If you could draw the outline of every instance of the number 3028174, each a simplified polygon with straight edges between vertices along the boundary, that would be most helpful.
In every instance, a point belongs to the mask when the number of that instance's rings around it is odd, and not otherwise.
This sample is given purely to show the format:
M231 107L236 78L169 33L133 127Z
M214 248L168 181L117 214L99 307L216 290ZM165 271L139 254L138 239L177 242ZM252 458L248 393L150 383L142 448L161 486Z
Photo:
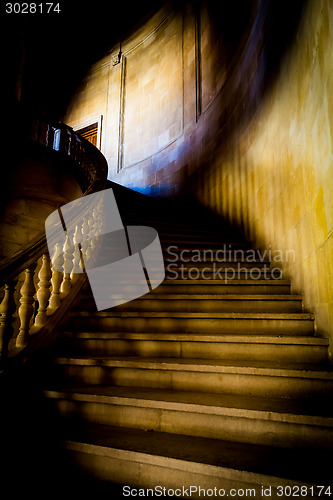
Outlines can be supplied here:
M48 2L42 3L21 3L15 2L17 3L5 3L5 10L6 14L43 14L60 13L61 11L60 7L60 3L53 3Z

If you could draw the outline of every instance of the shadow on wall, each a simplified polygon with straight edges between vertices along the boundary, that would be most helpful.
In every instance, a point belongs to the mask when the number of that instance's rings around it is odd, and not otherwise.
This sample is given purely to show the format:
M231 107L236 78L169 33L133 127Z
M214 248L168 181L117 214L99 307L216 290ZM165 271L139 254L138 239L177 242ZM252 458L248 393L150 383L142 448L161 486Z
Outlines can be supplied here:
M268 0L259 2L253 19L245 46L234 44L227 75L221 91L217 93L211 106L205 110L199 118L194 134L200 135L201 141L196 144L197 148L193 152L191 156L195 157L196 168L189 168L196 177L201 174L206 177L217 158L223 159L224 155L237 157L241 148L242 132L244 128L251 124L266 103L271 90L275 84L284 60L293 46L297 34L304 10L308 0L296 0L295 2ZM194 179L193 184L201 185L200 178ZM237 23L237 9L234 13L233 23ZM242 6L238 5L239 11Z
M244 230L245 234L257 247L278 249L284 254L293 250L295 257L293 261L281 263L286 278L292 278L293 292L303 294L305 310L315 312L317 335L333 338L333 291L332 268L333 228L332 111L332 33L333 11L331 1L302 2L300 21L290 33L279 57L275 59L276 48L272 41L261 54L270 54L271 64L266 72L260 92L244 94L248 99L241 102L238 112L227 114L225 123L216 136L212 133L211 147L199 168L192 172L190 190L196 193L199 200ZM261 62L263 68L268 55ZM219 135L221 146L216 146Z

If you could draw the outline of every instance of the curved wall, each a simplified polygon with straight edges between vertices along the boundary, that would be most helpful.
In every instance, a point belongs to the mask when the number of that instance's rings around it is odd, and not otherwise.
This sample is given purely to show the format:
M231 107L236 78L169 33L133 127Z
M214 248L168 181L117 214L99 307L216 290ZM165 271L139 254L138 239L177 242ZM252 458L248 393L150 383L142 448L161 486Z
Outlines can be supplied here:
M116 46L92 67L72 101L64 120L76 129L98 120L100 127L100 147L109 162L109 179L152 195L172 196L187 193L239 227L255 245L267 250L275 250L279 257L274 264L282 268L285 277L292 277L295 292L303 292L306 309L316 312L317 334L333 337L333 240L333 174L332 170L333 96L333 6L330 0L279 2L264 0L235 2L228 12L216 12L212 1L186 2L179 8L168 4L131 38Z
M228 141L227 147L214 151L208 168L193 178L193 189L200 201L242 228L248 238L257 246L272 252L275 257L275 266L282 268L284 277L291 278L294 292L303 294L305 310L315 312L317 335L329 337L332 351L333 337L333 153L332 149L333 129L333 4L328 0L308 1L304 6L300 23L294 41L274 75L274 79L264 95L253 119L236 127L236 133L233 141Z
M246 45L257 7L257 0L235 0L222 14L215 1L209 0L199 2L182 2L168 3L143 27L130 38L116 46L91 68L72 100L64 121L76 129L80 129L90 123L100 122L100 147L109 164L109 179L149 194L169 196L179 193L188 171L189 154L193 153L193 142L201 149L200 142L208 130L212 131L212 124L207 125L206 110L217 108L216 120L219 128L221 117L220 106L215 106L215 101L228 81L228 74L234 71L235 63ZM249 60L246 65L253 63Z

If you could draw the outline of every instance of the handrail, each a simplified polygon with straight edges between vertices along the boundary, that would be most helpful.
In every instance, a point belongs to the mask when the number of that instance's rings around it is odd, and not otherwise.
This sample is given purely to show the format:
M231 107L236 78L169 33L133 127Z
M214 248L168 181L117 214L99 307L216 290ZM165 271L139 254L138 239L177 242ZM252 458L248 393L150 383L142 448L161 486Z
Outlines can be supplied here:
M0 267L0 287L4 287L4 297L0 306L0 371L7 365L8 350L16 356L23 351L34 351L31 347L31 338L36 339L36 347L44 343L43 336L51 332L64 315L87 278L82 274L75 274L74 270L80 265L73 243L74 234L68 236L72 241L67 241L63 249L55 248L58 253L58 259L62 259L63 273L60 273L52 267L45 235L38 237L26 248L16 253L11 259L7 259ZM15 122L21 127L17 134L24 146L36 148L54 157L68 162L68 166L82 189L83 196L104 189L107 177L107 163L103 155L97 148L74 132L72 128L60 122L48 120L43 117L32 117L19 109ZM76 230L84 233L88 226L76 225ZM52 316L52 329L50 325L50 316Z

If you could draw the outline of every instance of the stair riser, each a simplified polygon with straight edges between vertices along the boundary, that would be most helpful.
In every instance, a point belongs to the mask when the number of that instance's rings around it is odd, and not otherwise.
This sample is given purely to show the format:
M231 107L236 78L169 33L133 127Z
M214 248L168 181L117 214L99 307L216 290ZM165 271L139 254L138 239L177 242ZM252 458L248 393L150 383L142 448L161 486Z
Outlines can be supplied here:
M249 319L229 318L225 319L221 318L185 318L161 317L120 317L116 316L106 317L101 316L79 317L71 317L71 326L76 329L80 330L93 329L97 331L152 332L180 333L184 332L193 333L235 333L244 334L305 335L309 335L313 334L313 320L289 319Z
M240 284L234 281L235 282L224 284L216 284L210 283L208 279L205 284L199 284L194 280L189 284L185 284L173 283L173 280L169 280L169 284L162 284L154 290L154 295L159 294L193 294L197 295L202 294L206 295L211 294L222 295L226 294L235 295L263 295L267 294L274 295L283 295L290 294L290 285L281 285L277 280L275 284L265 285L254 282L247 284Z
M143 311L198 312L263 312L294 313L302 311L302 300L221 300L205 300L195 299L191 300L177 299L160 300L156 299L144 299L142 300L136 300L117 307L117 310L124 311ZM79 310L94 310L95 302L90 298L81 300L77 308Z
M190 495L190 488L192 487L190 499L203 499L203 489L210 493L216 486L217 492L225 490L225 497L231 489L234 495L235 490L241 491L244 498L250 498L254 500L262 500L262 484L266 483L265 490L269 491L271 478L264 476L257 477L252 474L243 473L245 479L241 480L239 471L228 470L224 473L216 468L212 467L213 473L200 472L200 464L196 464L195 470L189 462L173 461L166 457L159 457L157 461L153 456L145 455L145 459L142 464L142 454L133 452L113 450L107 456L103 447L98 451L94 451L99 447L83 447L82 452L72 450L76 444L70 442L68 454L70 459L88 476L96 478L104 482L111 482L123 485L129 485L133 488L149 488L153 489L160 485L168 490L178 491L184 487L185 494ZM281 496L277 496L276 488L272 488L271 500L280 500ZM295 483L289 480L281 479L279 485L289 485ZM301 497L307 500L313 500L313 496ZM172 466L170 462L178 462ZM202 490L199 495L199 486ZM198 492L194 491L195 486Z
M193 239L191 237L191 228L190 230L185 226L181 226L177 228L181 231L174 233L173 224L168 232L167 228L164 229L166 230L162 230L162 235L165 240L170 241L170 244L173 245L176 239L180 241L185 241L189 240L195 243L212 243L218 244L227 248L227 249L232 248L240 249L241 248L251 249L251 246L249 242L238 241L238 239L225 238L223 237L227 236L220 231L217 231L213 236L210 230L207 235L207 231L200 231L198 232L205 235L207 239L203 242L203 240L198 240L197 237ZM179 239L174 237L179 234ZM158 224L156 226L158 229ZM195 231L196 234L198 231Z
M170 269L176 269L182 267L188 269L194 268L203 269L207 269L207 272L221 269L223 271L228 270L233 270L243 272L249 272L252 270L270 270L270 263L259 261L255 262L247 261L241 261L237 262L231 261L221 261L223 260L213 262L209 260L197 262L198 261L188 261L187 259L183 261L179 261L169 260L165 257L164 261L166 269L170 266Z
M63 339L58 348L67 355L72 355L113 356L162 357L215 359L249 361L270 361L288 364L293 363L327 363L328 359L327 346L299 345L286 345L238 343L234 342L229 343L182 341L131 340L115 339Z
M221 241L211 241L211 237L206 235L202 235L198 237L190 234L187 238L183 237L184 233L179 233L171 238L165 233L159 233L160 239L165 247L165 254L173 259L177 256L183 259L197 259L201 258L207 260L212 257L216 256L218 260L226 259L233 260L248 260L268 261L274 259L274 253L251 248L248 244L235 243L231 244Z
M272 398L303 398L315 396L329 396L333 390L333 381L328 381L315 379L235 373L193 372L181 370L145 369L126 367L88 366L68 365L58 365L56 372L59 379L63 378L78 383L111 385L125 387L134 387L218 393L254 396L268 396Z
M271 421L263 419L244 418L237 416L205 414L192 411L182 411L159 408L152 408L141 406L131 406L120 404L97 403L68 400L54 400L55 405L63 418L82 419L90 423L101 424L145 430L165 432L176 434L225 440L244 443L291 447L300 446L317 446L323 448L328 448L333 444L332 429L315 425L307 425L296 423Z
M206 239L202 240L198 240L195 238L187 238L183 235L170 235L164 234L160 236L160 241L165 252L171 252L178 253L189 250L193 251L200 250L200 251L209 250L220 251L225 250L227 255L247 255L247 254L252 256L254 253L248 244L231 244L220 241ZM260 257L260 254L257 249L256 254Z
M265 280L280 280L282 276L280 270L275 270L255 268L243 269L239 270L229 267L224 268L218 265L214 268L207 266L201 268L194 265L192 266L183 266L177 267L173 265L165 266L165 275L166 279L177 280L189 279L190 280L205 280L209 281L214 280L222 280L223 282L232 281L241 281L248 280L252 281Z

